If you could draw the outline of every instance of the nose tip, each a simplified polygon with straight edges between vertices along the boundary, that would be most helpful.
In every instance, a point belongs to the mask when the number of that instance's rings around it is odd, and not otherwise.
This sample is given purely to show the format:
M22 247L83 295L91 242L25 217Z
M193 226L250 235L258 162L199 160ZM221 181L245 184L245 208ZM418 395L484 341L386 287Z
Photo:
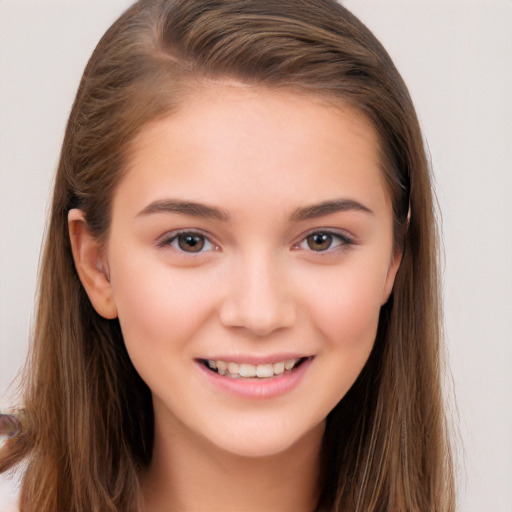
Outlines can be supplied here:
M263 273L259 272L246 272L243 279L232 282L230 289L221 306L220 315L221 323L227 327L243 328L255 335L260 337L267 336L277 330L291 327L296 322L296 311L292 293L285 285L283 279L274 279L270 272Z
M235 301L230 301L229 303L225 303L221 313L221 320L224 326L242 328L259 337L267 336L274 331L290 327L295 323L295 313L291 305L282 303L266 304L261 303L249 305L247 304L243 305Z
M292 326L295 320L295 315L291 309L282 305L277 305L271 308L268 304L255 304L249 308L243 309L237 304L232 302L231 304L224 308L221 317L222 322L225 326L243 328L260 337L268 336L274 331Z

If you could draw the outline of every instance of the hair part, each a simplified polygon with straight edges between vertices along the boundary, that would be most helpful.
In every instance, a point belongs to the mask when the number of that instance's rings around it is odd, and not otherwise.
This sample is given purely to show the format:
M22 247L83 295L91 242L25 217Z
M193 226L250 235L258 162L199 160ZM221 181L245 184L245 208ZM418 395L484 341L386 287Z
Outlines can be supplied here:
M100 241L108 241L112 199L129 163L131 143L146 124L173 113L199 89L212 81L229 80L260 88L285 88L349 106L364 114L379 135L382 171L393 203L395 252L403 255L391 298L382 309L374 349L358 380L328 417L324 445L323 487L318 510L369 512L392 511L454 511L454 485L440 381L440 308L437 260L437 238L430 172L416 115L406 87L384 48L359 20L334 0L216 0L140 0L124 13L104 35L87 65L68 122L56 178L52 207L41 268L36 325L26 377L22 434L8 443L8 449L0 459L0 472L26 459L21 498L21 511L135 511L139 509L138 472L151 461L153 416L150 391L135 371L125 349L118 321L101 318L93 309L74 269L66 219L70 208L81 208L91 233Z

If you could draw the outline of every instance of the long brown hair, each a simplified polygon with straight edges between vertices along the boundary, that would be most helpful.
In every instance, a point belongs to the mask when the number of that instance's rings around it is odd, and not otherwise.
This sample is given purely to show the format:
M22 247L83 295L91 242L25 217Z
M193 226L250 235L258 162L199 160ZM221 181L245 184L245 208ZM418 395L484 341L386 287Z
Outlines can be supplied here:
M192 89L215 79L232 79L256 87L283 88L319 95L355 107L371 121L381 140L381 165L392 199L395 224L395 250L404 252L392 295L382 310L374 349L358 380L327 418L323 458L323 485L318 510L372 512L454 511L453 473L440 384L440 305L438 289L437 240L430 173L416 114L406 87L384 48L358 19L334 0L140 0L119 18L100 41L85 70L67 126L58 170L40 275L37 317L30 358L26 371L21 435L10 441L0 459L0 472L24 460L26 465L21 492L21 512L78 512L137 511L140 505L138 471L151 462L153 417L150 391L135 371L125 350L118 321L101 318L93 309L74 269L66 219L70 208L81 208L93 235L104 242L108 237L112 198L123 174L132 139L146 124L175 110Z

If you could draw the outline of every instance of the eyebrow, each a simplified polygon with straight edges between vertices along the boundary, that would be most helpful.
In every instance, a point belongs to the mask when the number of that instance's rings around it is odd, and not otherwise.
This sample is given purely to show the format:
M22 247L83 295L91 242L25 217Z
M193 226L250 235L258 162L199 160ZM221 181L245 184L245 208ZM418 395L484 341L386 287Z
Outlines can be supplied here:
M219 208L200 203L173 199L166 199L152 202L141 211L137 216L143 216L158 213L176 213L184 215L214 219L228 222L232 218L227 212ZM359 211L374 215L372 210L357 201L348 199L340 198L326 201L316 204L298 208L290 215L290 220L294 222L314 219L338 212L351 211Z
M296 209L290 217L292 221L301 221L313 219L339 212L350 211L358 211L374 215L374 212L369 208L357 201L348 199L341 198L339 199L330 200L316 204Z
M227 221L231 218L228 213L221 209L200 203L173 199L166 199L164 200L158 200L153 202L144 208L137 216L141 216L158 213L176 213L189 216L209 218L223 221Z

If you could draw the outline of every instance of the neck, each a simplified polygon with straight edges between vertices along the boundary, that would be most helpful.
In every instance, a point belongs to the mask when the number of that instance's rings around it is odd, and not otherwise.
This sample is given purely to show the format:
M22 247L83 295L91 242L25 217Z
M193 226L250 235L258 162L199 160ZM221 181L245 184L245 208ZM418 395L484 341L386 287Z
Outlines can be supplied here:
M203 443L185 441L180 437L167 432L162 436L156 427L152 462L141 478L145 505L144 512L165 512L171 504L173 509L185 512L209 511L240 512L311 512L315 509L319 492L320 454L324 425L322 424L284 452L266 457L245 457L236 455Z

